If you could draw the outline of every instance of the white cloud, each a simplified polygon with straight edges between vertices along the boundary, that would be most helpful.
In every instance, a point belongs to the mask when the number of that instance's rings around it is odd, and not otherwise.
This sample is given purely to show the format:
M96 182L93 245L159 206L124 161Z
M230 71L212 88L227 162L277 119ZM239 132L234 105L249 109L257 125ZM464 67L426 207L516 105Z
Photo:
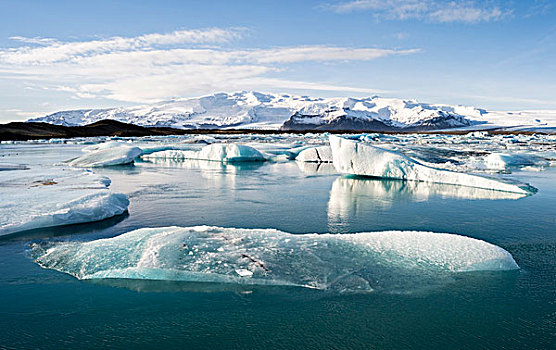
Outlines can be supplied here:
M278 48L230 49L226 43L240 37L241 31L213 28L205 30L178 31L168 34L151 34L128 38L117 37L101 40L66 42L51 40L40 41L40 46L36 46L35 39L28 41L17 39L30 45L14 48L0 49L0 78L30 82L83 99L100 98L137 102L149 102L177 96L193 95L225 90L272 88L365 92L377 92L371 89L337 86L333 84L296 81L278 78L292 63L311 62L330 62L367 61L390 56L416 54L418 49L397 50L393 49L310 46L284 47ZM198 46L207 43L214 44L210 47Z
M502 9L491 1L461 0L445 1L447 0L355 0L352 1L336 3L328 5L327 7L338 13L347 13L359 11L366 11L371 13L376 19L401 20L414 19L445 23L452 22L472 23L496 21L511 15L512 10Z
M203 30L183 30L165 34L148 34L129 38L117 37L101 40L66 42L60 42L53 39L37 38L11 37L11 39L27 43L38 43L44 46L37 47L29 46L0 51L0 61L15 64L42 64L77 59L81 57L106 53L111 53L123 51L152 49L153 47L183 44L225 43L241 37L242 29L228 30L217 28Z

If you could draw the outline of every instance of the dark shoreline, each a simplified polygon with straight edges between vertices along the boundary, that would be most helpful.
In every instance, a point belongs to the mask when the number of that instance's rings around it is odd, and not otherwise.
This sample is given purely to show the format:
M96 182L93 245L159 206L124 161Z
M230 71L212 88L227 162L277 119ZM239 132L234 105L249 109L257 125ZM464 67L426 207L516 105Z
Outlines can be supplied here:
M23 141L41 139L108 136L130 137L184 135L193 134L221 134L225 135L246 134L291 134L324 133L344 134L351 133L371 133L375 132L385 134L432 134L463 135L475 131L485 131L491 134L545 134L538 131L510 131L497 128L482 130L447 130L437 131L433 130L415 131L396 130L392 131L374 130L271 130L249 129L179 129L164 127L146 127L109 120L103 120L95 123L83 126L63 126L45 123L28 122L14 122L0 125L0 141Z

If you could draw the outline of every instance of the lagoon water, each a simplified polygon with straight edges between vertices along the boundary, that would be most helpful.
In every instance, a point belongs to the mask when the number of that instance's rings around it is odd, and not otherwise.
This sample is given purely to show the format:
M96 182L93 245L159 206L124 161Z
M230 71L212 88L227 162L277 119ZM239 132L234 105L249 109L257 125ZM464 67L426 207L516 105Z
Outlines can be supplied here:
M521 199L501 198L496 193L467 190L460 187L422 184L416 185L395 181L339 176L330 165L302 164L294 161L226 165L212 162L184 161L180 162L138 162L134 165L94 169L97 173L111 177L113 190L126 193L130 200L129 213L101 222L30 231L0 238L0 348L127 348L252 349L264 348L328 349L388 349L427 348L550 349L556 344L556 168L538 172L517 171L507 177L529 183L539 189L538 193ZM454 233L483 240L498 245L511 253L521 269L516 271L461 273L442 283L401 283L395 288L369 293L342 293L293 287L112 279L80 281L67 274L42 268L33 261L30 244L48 241L86 241L116 236L141 227L192 226L196 225L248 228L273 228L296 234L329 232L337 234L389 230L416 230ZM2 161L32 164L51 164L80 155L82 145L1 145Z

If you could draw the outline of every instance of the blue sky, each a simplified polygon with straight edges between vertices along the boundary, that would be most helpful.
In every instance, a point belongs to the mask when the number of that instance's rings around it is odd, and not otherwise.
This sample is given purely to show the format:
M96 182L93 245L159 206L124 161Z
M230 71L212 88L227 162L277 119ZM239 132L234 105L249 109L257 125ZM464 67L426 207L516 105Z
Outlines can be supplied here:
M423 102L472 105L489 109L509 110L524 109L556 109L556 1L546 0L450 0L436 0L208 1L0 1L0 122L26 119L65 109L122 106L151 102L176 97L197 96L220 91L251 90L294 93L318 96L357 96L376 95L417 99Z

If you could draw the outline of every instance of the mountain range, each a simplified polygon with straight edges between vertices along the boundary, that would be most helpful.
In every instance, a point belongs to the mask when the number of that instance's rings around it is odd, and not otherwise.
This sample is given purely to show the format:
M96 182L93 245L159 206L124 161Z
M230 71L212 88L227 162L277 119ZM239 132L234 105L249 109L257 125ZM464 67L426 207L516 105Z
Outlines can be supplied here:
M343 97L326 98L242 91L231 93L220 93L194 98L179 98L147 105L101 109L87 109L63 111L28 120L28 122L42 122L64 126L81 126L107 119L147 127L168 127L180 129L210 129L323 130L406 131L424 131L454 129L463 129L476 130L500 128L522 130L553 130L556 126L556 111L533 111L511 112L488 111L472 107L421 103L416 101L375 96L362 98Z

